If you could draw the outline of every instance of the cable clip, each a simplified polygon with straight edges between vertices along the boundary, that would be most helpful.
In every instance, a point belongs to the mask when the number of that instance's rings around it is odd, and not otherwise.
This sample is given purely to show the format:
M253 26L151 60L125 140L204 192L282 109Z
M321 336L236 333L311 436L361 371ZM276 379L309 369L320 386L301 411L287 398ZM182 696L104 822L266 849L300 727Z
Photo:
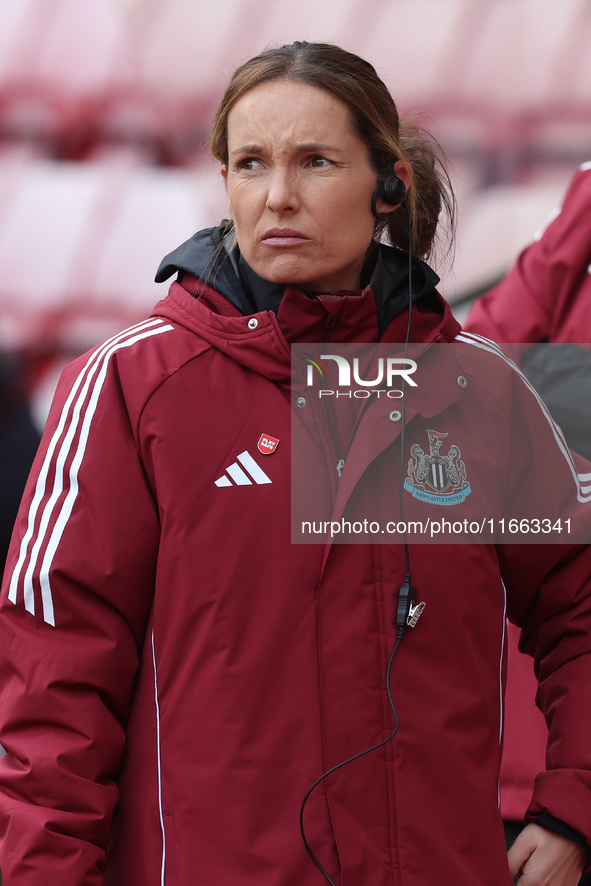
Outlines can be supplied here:
M407 615L406 624L409 626L414 628L418 622L419 619L426 606L426 602L421 602L415 605L411 601L409 608L408 617Z

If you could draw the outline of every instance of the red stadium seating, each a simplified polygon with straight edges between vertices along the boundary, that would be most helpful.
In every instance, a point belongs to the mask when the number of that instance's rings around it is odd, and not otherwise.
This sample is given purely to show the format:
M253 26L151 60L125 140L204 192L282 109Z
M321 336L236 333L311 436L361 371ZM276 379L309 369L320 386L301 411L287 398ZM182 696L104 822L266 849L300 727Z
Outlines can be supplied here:
M212 114L233 68L266 45L305 39L336 42L370 59L393 92L402 112L425 110L424 126L434 130L453 159L460 160L460 193L464 182L455 276L444 278L445 294L453 299L513 257L553 195L564 187L577 163L588 159L591 131L591 6L588 0L331 0L322 4L311 0L122 0L3 0L0 40L0 345L22 348L42 339L74 351L143 316L165 289L152 283L159 258L199 226L217 222L227 206L216 172L203 161ZM522 186L515 192L504 188L511 183ZM548 182L555 167L559 178Z
M41 338L50 338L58 347L81 351L115 331L146 316L167 289L153 282L160 259L198 229L219 222L227 205L222 180L215 169L208 165L199 170L169 169L135 164L126 158L92 163L57 163L37 160L25 165L0 157L0 197L5 197L4 212L0 214L0 345L10 349L30 347Z
M154 135L154 112L141 80L139 68L133 57L134 46L120 9L108 0L95 0L91 3L81 3L77 0L4 0L10 12L8 28L0 39L0 133L7 137L34 140L47 146L48 152L69 156L78 154L91 138L116 136L117 125L123 127L123 134L127 139Z

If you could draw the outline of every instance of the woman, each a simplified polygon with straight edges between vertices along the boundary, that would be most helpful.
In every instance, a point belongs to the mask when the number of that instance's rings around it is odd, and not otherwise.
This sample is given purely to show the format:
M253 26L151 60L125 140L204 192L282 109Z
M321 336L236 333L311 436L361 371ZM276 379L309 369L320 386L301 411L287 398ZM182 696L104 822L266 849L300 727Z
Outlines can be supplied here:
M2 870L12 884L52 883L233 884L292 886L324 882L430 884L508 884L519 870L523 884L577 883L591 830L591 752L569 744L568 727L591 686L589 643L589 554L579 546L441 546L411 551L402 544L302 544L290 542L290 342L321 342L333 355L339 342L419 343L428 360L433 342L452 342L460 329L434 288L438 278L422 261L378 242L386 226L393 245L425 257L431 249L441 207L451 202L427 144L400 126L393 101L370 64L336 47L300 43L263 53L235 72L214 123L212 145L226 183L233 222L198 234L163 261L157 279L179 275L149 321L119 335L73 365L64 375L19 519L1 605L2 695ZM375 464L401 464L426 420L438 452L447 431L436 423L448 416L458 434L479 387L459 372L455 354L444 359L441 394L408 424L410 437L401 446L402 410L342 397L338 409L299 393L293 410L303 417L305 460L322 506L370 500L381 476ZM555 771L543 775L529 811L531 820L508 866L497 802L505 601L501 573L510 595L509 610L538 658L543 684L541 696L554 721L550 759ZM520 381L507 381L543 437L548 424ZM407 614L421 615L411 589L408 562L425 613L405 638ZM501 360L473 346L478 359L505 373ZM406 198L414 236L399 205Z

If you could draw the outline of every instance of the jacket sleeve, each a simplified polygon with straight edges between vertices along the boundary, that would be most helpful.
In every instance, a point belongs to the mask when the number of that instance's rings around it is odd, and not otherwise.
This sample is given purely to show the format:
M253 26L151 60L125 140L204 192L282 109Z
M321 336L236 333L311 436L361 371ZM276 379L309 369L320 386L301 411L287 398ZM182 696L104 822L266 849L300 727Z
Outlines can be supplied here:
M563 822L584 838L591 848L591 746L588 738L591 733L591 653L589 641L591 629L591 551L588 546L576 547L549 545L506 546L500 556L508 594L510 619L522 627L520 650L533 656L539 685L536 701L544 714L549 730L545 771L537 775L533 796L527 811L527 819L531 821L543 813ZM529 593L529 605L523 604Z
M591 237L591 164L582 164L572 179L561 206L556 209L535 236L533 242L521 252L514 265L505 278L487 293L476 300L463 325L466 330L484 335L498 342L536 342L553 339L570 313L580 288L581 277L588 272ZM588 340L588 329L581 329L582 340Z
M567 506L572 519L571 534L563 520L559 543L525 543L510 544L507 539L499 547L499 559L506 589L509 619L521 628L520 650L533 656L538 685L537 702L543 713L549 729L545 772L538 775L527 816L530 821L542 814L557 819L582 836L591 848L591 648L591 548L587 543L591 518L591 465L570 453L562 443L552 420L518 374L513 410L526 416L513 442L509 485L513 485L513 500L523 513L535 514L545 507L545 514L551 518L559 517Z
M122 756L131 694L152 599L159 532L158 514L143 472L134 429L114 364L105 375L91 372L81 360L67 369L58 387L48 422L24 495L13 536L0 601L0 740L6 753L0 760L0 868L6 883L17 885L95 886L101 882L111 817L118 798L116 779Z

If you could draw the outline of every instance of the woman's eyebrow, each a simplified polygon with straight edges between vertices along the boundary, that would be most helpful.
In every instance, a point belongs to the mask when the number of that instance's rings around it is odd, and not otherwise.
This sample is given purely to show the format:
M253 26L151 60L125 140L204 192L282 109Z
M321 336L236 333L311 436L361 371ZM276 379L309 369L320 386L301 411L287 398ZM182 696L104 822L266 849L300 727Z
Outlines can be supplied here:
M263 150L260 145L252 144L248 144L231 151L232 155L236 154L249 153L259 153Z
M297 146L301 151L316 152L324 152L322 151L332 152L343 153L344 149L335 146L329 145L322 143L305 143Z
M322 143L304 143L296 146L297 150L307 152L321 152L326 151L330 152L343 153L344 149L339 147ZM241 154L257 154L263 152L262 146L257 144L246 144L230 152L232 155Z

